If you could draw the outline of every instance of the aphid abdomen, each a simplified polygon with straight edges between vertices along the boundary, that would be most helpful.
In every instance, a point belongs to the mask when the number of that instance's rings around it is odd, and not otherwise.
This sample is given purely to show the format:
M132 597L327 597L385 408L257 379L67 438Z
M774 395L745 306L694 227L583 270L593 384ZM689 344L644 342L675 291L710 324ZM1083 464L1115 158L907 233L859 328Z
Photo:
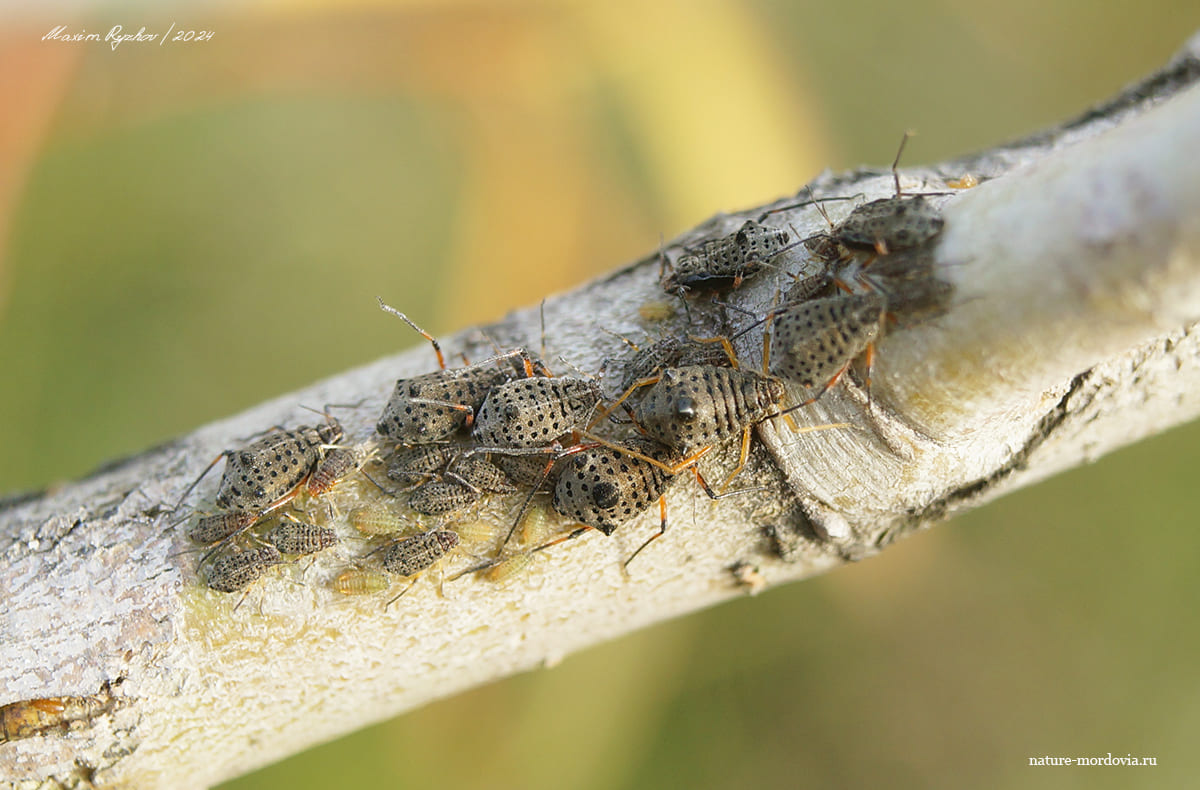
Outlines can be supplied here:
M257 580L270 568L283 562L281 554L273 545L258 548L239 551L223 555L214 561L207 575L209 588L220 592L237 592Z
M412 510L427 515L439 515L455 511L479 500L482 496L481 492L470 488L460 483L448 480L432 480L417 487L413 492L408 503Z
M289 493L303 482L319 459L323 437L316 427L287 431L277 431L249 445L244 450L227 452L227 463L215 500L216 506L223 510L261 511Z
M516 380L496 387L488 395L478 413L473 435L476 442L487 447L525 448L547 446L588 421L601 397L599 387L592 382L567 377L557 378L538 377Z
M342 572L332 581L331 586L335 591L341 594L354 596L375 594L385 590L391 585L391 579L385 574L368 569L356 568L351 568Z
M267 538L281 554L302 555L313 554L335 545L338 541L336 532L331 528L294 521L280 523L267 534Z
M257 517L255 513L240 511L228 511L201 517L188 533L188 538L194 542L203 545L210 545L218 542L252 525Z
M721 442L769 416L783 396L783 386L779 382L748 371L708 366L691 366L666 370L635 410L635 418L647 433L677 452L684 453L703 446Z
M808 388L823 386L878 337L885 301L878 293L811 300L791 308L776 317L772 338L771 372L782 378Z
M458 545L458 537L455 532L448 530L435 530L398 541L385 548L382 553L382 562L385 570L395 575L412 576L425 570L442 558L445 554Z
M610 535L618 527L644 512L663 494L673 479L664 469L613 448L602 446L573 455L566 462L555 486L553 505L557 513ZM633 439L625 445L630 449L665 463L670 457L669 450L656 442L644 439Z

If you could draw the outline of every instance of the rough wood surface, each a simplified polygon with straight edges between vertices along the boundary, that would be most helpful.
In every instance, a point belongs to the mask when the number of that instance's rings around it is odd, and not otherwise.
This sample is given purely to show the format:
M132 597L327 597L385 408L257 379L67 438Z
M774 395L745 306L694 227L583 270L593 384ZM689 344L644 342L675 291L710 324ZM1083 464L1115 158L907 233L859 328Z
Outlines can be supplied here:
M330 590L330 580L369 549L351 537L313 561L287 565L254 587L244 605L197 583L197 558L168 509L213 455L270 426L313 423L303 405L366 402L342 413L349 436L366 438L397 377L430 371L433 357L426 346L322 382L106 468L77 484L0 504L0 705L67 696L97 714L43 735L0 743L0 786L204 787L464 688L546 663L602 640L745 593L729 569L742 561L757 567L767 585L801 579L879 550L901 534L1200 414L1200 157L1200 40L1195 40L1163 71L1070 124L966 159L901 174L905 192L939 191L947 226L937 254L942 276L955 284L951 310L942 318L889 334L880 345L871 400L851 381L797 414L803 424L849 423L851 427L796 434L775 421L763 423L742 486L765 486L766 491L711 503L691 484L675 484L670 497L671 529L623 573L621 562L658 526L652 513L606 537L594 534L545 552L521 575L498 584L470 576L446 584L443 598L428 577L385 612L382 596L347 597ZM545 303L547 353L589 372L627 350L598 326L620 332L641 327L637 308L663 298L656 254ZM890 196L890 173L865 171L819 178L810 186L819 195ZM539 311L534 307L485 330L500 346L538 345ZM745 283L730 299L748 313L763 313L779 282L770 274ZM698 304L689 318L678 310L658 328L681 333L717 320L719 308ZM732 230L760 210L714 218L673 243L685 243ZM491 344L476 330L443 341L448 350L486 357ZM803 236L826 229L825 219L808 207L781 216ZM333 496L341 511L383 495L356 481ZM492 503L469 520L507 526L518 497ZM744 365L757 361L760 333L750 332L737 343ZM734 463L735 448L704 461L714 477ZM946 182L970 172L984 182L970 190L947 190ZM189 503L210 503L216 480L206 480ZM84 703L116 680L113 704ZM464 550L447 562L450 573L476 561ZM807 254L797 251L787 266L804 267ZM835 220L850 208L830 203ZM753 321L736 313L735 329Z

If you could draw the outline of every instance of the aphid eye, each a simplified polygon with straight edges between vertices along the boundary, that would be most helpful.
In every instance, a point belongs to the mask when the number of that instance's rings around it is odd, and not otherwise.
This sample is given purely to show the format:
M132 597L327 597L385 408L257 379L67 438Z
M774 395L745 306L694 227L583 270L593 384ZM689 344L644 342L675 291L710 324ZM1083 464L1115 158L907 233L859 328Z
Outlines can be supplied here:
M675 414L681 420L689 422L695 420L697 416L697 410L695 400L689 397L679 397L675 403Z

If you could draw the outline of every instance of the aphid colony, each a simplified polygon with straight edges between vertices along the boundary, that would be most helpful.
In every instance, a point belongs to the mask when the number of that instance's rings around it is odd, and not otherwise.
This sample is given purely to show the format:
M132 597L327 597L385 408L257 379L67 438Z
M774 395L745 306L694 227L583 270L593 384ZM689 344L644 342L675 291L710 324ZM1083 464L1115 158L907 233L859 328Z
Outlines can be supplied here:
M741 492L727 491L746 462L753 428L818 400L862 357L868 393L874 344L889 326L904 328L945 311L951 286L936 277L933 250L945 222L927 197L903 195L897 175L895 196L858 206L828 232L794 241L794 231L762 224L778 213L818 201L775 209L727 234L684 250L662 276L662 290L677 300L732 290L769 268L780 274L775 308L750 326L765 325L763 370L755 371L739 365L729 336L667 335L620 362L618 395L585 375L553 375L545 363L521 347L463 367L448 367L438 342L399 311L379 303L432 343L439 370L397 381L369 438L348 442L339 421L327 415L321 425L291 429L276 428L239 449L222 452L226 465L214 498L215 512L198 517L187 533L193 542L212 547L201 560L201 578L213 591L239 592L289 558L315 554L339 544L338 522L366 544L329 584L345 596L381 593L397 577L413 580L449 554L483 542L492 544L464 573L484 570L491 579L508 578L527 565L534 553L593 529L607 535L659 505L659 530L631 554L625 565L667 530L666 492L685 471L713 499ZM335 510L328 500L340 483L352 477L378 487L384 498L320 525L310 515ZM718 493L703 478L696 464L714 448L740 441L739 456ZM551 508L574 526L555 535L513 538L531 508ZM507 497L511 521L491 527L479 540L479 519L463 512ZM788 273L787 258L804 258L804 277ZM789 400L789 385L803 387L809 397Z

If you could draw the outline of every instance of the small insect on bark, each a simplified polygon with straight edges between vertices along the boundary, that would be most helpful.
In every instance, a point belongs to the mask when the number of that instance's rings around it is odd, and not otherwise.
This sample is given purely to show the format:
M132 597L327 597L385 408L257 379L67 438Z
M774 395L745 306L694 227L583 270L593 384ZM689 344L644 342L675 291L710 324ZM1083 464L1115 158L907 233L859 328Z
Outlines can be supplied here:
M111 694L111 687L117 684L106 682L98 694L93 695L38 698L11 703L0 707L0 743L13 741L54 732L64 733L75 724L87 722L112 712L118 706L118 699Z
M208 472L224 457L227 462L215 500L218 510L252 512L260 516L283 505L294 497L323 456L324 447L335 443L343 437L343 429L336 419L330 418L325 425L288 430L276 429L240 450L228 450L219 455L188 488L180 499L179 506Z
M415 577L434 565L459 544L458 534L449 530L431 530L431 531L400 540L386 547L381 555L384 569L391 574L408 577ZM404 589L388 602L388 607L407 592L417 582L415 578Z
M662 280L662 287L668 293L682 295L697 292L713 292L739 287L743 281L757 273L775 257L788 249L789 234L784 230L763 225L748 219L737 231L727 236L703 242L697 249L687 251L673 264L671 273Z
M369 569L357 568L350 568L342 572L332 581L331 586L333 590L343 595L355 596L376 594L385 590L392 584L389 575Z
M476 452L501 452L505 449L547 447L560 438L587 424L603 396L600 387L594 382L569 377L543 378L517 380L497 386L488 395L479 412L473 432L474 440L486 450L477 448Z
M710 498L719 499L731 494L722 495L714 493L694 465L702 453L682 462L679 455L655 440L644 437L633 437L620 444L600 446L577 453L566 462L555 487L553 507L560 514L608 536L621 526L645 512L657 501L660 506L660 528L625 561L626 568L640 552L666 532L667 515L664 495L675 478L668 468L692 467L697 481ZM539 551L580 535L583 529L534 549Z
M348 447L336 447L328 450L307 481L306 489L310 496L319 496L325 494L351 475L364 467L374 455L377 449L375 442L368 441Z
M537 367L526 350L518 349L461 369L447 369L440 346L434 338L401 313L380 301L382 309L400 318L433 344L440 369L436 372L397 381L394 390L377 423L376 430L379 435L391 441L407 444L426 444L444 440L473 423L476 412L494 387L518 377L534 375Z
M770 370L775 375L809 389L820 388L814 396L800 405L808 405L816 401L835 384L858 356L866 351L868 368L867 381L869 386L871 365L874 357L872 345L880 334L886 307L886 298L874 292L858 295L843 295L811 300L785 308L775 317L771 340Z
M279 550L272 545L257 548L233 551L219 556L214 560L207 573L207 586L215 591L229 593L240 591L259 579L271 568L284 562Z
M349 521L354 528L366 535L383 535L403 531L410 527L411 523L403 518L395 511L385 505L369 505L353 509L349 516Z
M194 542L203 545L212 545L250 527L259 518L257 513L241 511L230 511L217 513L201 517L188 532L188 538Z
M267 532L266 538L281 554L294 555L303 555L314 554L331 547L339 541L335 529L304 523L287 514L284 520Z

